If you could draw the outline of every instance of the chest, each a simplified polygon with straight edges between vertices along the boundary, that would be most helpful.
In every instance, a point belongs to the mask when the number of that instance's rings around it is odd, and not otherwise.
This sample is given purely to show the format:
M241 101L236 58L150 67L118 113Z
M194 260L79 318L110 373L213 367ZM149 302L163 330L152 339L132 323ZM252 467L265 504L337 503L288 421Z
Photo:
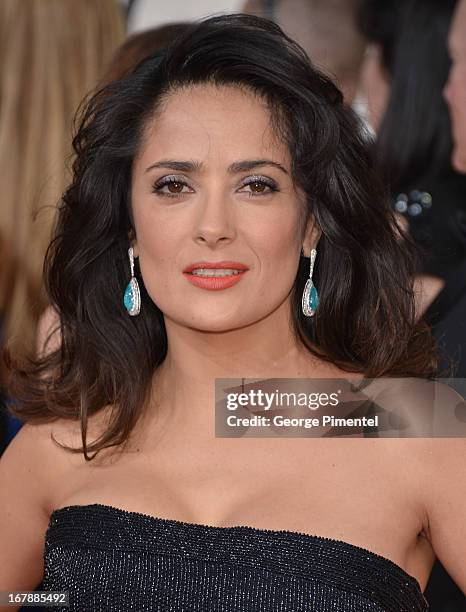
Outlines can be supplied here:
M406 535L420 530L420 512L412 487L416 468L402 470L395 440L278 439L256 440L216 439L213 444L203 445L192 444L177 448L162 447L155 452L137 452L98 464L86 463L68 464L58 481L51 505L52 509L71 504L102 503L154 515L197 523L225 526L242 524L271 529L284 529L355 541L362 545L376 541L393 542L402 541Z

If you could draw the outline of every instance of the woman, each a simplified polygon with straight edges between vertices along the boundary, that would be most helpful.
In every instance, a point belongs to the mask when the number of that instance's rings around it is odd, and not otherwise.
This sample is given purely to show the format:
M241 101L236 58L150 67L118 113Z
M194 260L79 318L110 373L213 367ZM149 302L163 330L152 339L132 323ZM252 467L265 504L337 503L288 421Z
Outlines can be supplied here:
M87 108L75 144L74 180L63 198L56 236L47 255L46 277L51 301L60 314L61 346L34 363L14 368L12 380L25 424L1 460L0 484L11 492L1 505L1 589L31 589L43 576L46 590L70 590L70 609L245 610L426 610L422 591L437 553L464 589L464 481L458 476L446 485L441 476L464 441L327 439L226 439L213 436L214 381L222 377L354 378L390 376L430 376L435 366L431 339L423 323L415 323L410 246L404 247L394 234L392 214L361 138L357 120L334 85L311 66L306 55L271 22L247 15L212 16L191 26L169 49L141 63L133 73L98 92ZM316 250L315 269L310 271L311 250Z
M391 187L393 207L408 227L410 234L422 251L418 274L419 286L422 290L419 301L419 313L425 313L427 321L431 324L442 353L439 369L442 376L452 372L457 378L466 377L466 360L464 356L466 341L466 327L450 316L465 289L464 267L466 262L466 177L456 172L451 163L453 145L449 113L443 94L449 71L450 61L447 45L448 32L456 0L410 0L404 3L397 0L367 0L361 4L361 29L371 44L363 69L363 86L368 98L370 119L377 132L376 157Z

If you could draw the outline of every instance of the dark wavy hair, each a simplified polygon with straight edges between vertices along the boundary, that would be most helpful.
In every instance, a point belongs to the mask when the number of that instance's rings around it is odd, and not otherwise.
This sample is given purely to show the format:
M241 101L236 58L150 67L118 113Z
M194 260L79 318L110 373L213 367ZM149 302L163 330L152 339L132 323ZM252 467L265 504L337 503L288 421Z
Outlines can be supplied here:
M452 172L451 165L452 139L449 113L443 94L450 67L450 61L447 45L448 31L457 0L364 0L360 6L358 20L361 31L368 40L380 46L383 67L390 78L390 94L386 110L377 136L376 151L378 161L394 193L405 190L424 177L442 176Z
M147 401L153 373L166 357L167 339L163 314L145 291L137 264L135 270L141 289L141 315L129 318L121 301L128 279L127 249L133 227L130 196L132 165L146 127L166 95L185 85L208 83L246 87L267 101L273 125L291 151L293 181L307 193L305 220L312 214L322 232L314 277L320 300L315 318L306 318L301 312L301 299L309 268L309 259L300 258L292 294L292 324L296 337L312 354L345 370L372 378L384 375L429 377L435 373L434 345L428 327L415 319L412 279L415 257L414 246L395 231L395 223L385 189L373 168L357 116L343 104L341 93L330 80L313 68L305 52L272 21L243 14L214 16L194 23L165 50L143 61L129 74L96 92L85 107L75 141L74 179L60 202L57 228L45 260L45 282L50 300L60 315L61 346L41 358L10 362L12 391L19 401L13 413L24 420L80 419L83 448L66 448L92 459L102 448L125 444ZM107 405L113 405L114 419L99 439L87 446L86 437L88 418Z

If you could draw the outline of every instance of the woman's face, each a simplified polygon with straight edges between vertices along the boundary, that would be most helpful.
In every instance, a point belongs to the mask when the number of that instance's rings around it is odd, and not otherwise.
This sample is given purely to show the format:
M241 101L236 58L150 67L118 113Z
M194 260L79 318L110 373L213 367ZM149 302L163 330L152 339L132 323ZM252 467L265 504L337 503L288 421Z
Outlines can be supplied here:
M263 101L252 94L231 86L197 85L170 93L158 113L147 125L140 151L134 162L132 184L132 204L136 235L133 244L146 290L165 317L181 325L207 331L225 331L254 323L272 313L287 300L295 278L302 245L304 193L295 190L290 174L290 156L286 145L277 140L269 123L270 114ZM216 270L222 261L226 269Z
M452 161L453 165L458 172L466 173L466 0L462 0L458 5L455 12L448 40L448 46L452 62L447 83L444 92L445 97L449 105L451 115L454 146Z

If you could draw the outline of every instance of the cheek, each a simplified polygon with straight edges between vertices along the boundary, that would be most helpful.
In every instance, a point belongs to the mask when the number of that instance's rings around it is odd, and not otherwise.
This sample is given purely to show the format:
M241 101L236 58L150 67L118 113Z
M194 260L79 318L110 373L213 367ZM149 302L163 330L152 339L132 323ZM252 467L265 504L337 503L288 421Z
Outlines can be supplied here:
M137 245L139 260L139 264L146 286L148 278L155 273L151 272L155 265L158 267L163 264L163 260L170 255L170 240L167 235L160 231L159 227L152 223L137 223L135 218L137 241Z
M133 207L134 220L137 239L137 247L141 258L162 259L170 258L176 252L179 245L183 240L183 233L186 229L186 219L181 215L174 215L174 211L169 208L163 209L154 202L152 197L142 197Z
M164 239L157 234L152 236L147 230L138 238L139 252L139 260L138 260L140 271L144 285L148 293L155 302L158 302L160 295L167 291L170 274L170 247L169 243L165 243Z
M265 224L260 234L256 225L254 236L250 235L249 241L251 245L256 245L257 251L257 257L264 272L263 279L269 282L272 277L276 283L281 281L288 284L290 275L295 277L297 257L301 248L299 223L298 219L291 219L288 215L287 218L276 219L272 225Z
M134 218L137 240L138 261L142 279L148 293L155 302L159 303L162 296L166 294L177 264L177 258L185 241L182 234L182 223L171 223L157 215L148 207L143 210L135 210Z

